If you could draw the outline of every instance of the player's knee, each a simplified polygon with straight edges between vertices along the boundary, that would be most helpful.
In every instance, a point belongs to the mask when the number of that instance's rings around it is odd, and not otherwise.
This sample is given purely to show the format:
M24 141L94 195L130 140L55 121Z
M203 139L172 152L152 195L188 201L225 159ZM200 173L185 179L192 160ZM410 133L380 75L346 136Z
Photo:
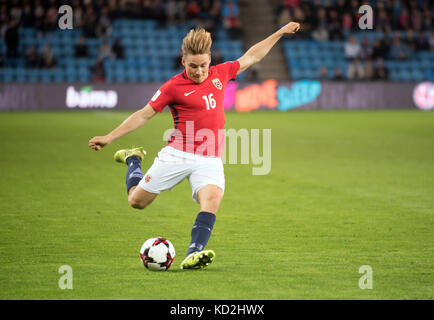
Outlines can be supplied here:
M209 194L208 194L200 200L201 205L205 211L210 211L214 213L216 212L220 205L220 203L222 199L222 194L218 193L211 193Z
M213 203L220 203L221 200L223 196L223 191L222 193L219 189L218 191L212 192L207 194L205 198L206 198L205 201Z
M136 199L132 197L128 199L128 201L131 206L132 207L136 209L142 209L146 208L147 204L147 203L144 202Z
M207 202L214 205L219 205L221 201L222 198L220 194L215 194L208 196L206 200L206 202Z

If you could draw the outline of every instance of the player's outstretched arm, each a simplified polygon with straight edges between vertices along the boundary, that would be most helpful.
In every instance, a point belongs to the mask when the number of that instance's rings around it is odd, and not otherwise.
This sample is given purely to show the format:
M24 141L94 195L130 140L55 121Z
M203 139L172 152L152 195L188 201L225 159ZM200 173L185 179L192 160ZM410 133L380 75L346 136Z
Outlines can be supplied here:
M105 146L109 144L115 140L133 131L146 124L157 112L148 104L145 107L137 111L130 116L120 125L108 134L104 136L96 136L89 140L89 147L95 150L99 150Z
M270 50L280 38L286 34L292 34L296 32L300 29L300 24L296 22L290 22L284 26L274 33L265 39L259 42L253 46L241 57L238 60L240 64L240 68L237 74L241 73L254 64L260 61L267 55Z

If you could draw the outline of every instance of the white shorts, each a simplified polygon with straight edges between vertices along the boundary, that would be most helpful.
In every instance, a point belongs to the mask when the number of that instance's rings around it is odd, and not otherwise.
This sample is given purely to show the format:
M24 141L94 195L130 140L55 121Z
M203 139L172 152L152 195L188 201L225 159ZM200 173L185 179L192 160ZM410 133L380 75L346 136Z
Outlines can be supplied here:
M210 157L184 152L169 146L166 146L160 151L155 159L153 164L146 173L138 185L147 192L158 194L162 191L169 190L187 178L192 188L192 199L199 204L197 197L197 192L203 187L210 184L216 185L221 188L224 193L225 187L225 179L222 159L218 157Z

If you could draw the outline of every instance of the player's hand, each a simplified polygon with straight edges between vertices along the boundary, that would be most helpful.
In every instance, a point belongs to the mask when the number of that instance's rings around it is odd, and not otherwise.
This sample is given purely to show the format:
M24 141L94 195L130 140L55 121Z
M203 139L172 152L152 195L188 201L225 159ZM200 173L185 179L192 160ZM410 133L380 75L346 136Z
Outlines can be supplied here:
M106 137L108 136L96 136L89 140L89 147L97 151L109 144L111 141Z
M289 23L282 27L281 30L284 34L292 34L300 30L300 24L296 22L289 22Z

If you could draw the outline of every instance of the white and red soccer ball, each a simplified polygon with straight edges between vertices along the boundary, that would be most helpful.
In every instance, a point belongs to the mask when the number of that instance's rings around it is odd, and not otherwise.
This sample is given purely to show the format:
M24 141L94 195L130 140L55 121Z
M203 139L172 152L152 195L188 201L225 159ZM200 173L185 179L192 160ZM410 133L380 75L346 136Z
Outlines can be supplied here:
M150 270L155 271L165 271L169 269L174 260L175 256L175 249L172 243L168 240L162 237L154 237L145 241L140 250L140 257L145 267Z

